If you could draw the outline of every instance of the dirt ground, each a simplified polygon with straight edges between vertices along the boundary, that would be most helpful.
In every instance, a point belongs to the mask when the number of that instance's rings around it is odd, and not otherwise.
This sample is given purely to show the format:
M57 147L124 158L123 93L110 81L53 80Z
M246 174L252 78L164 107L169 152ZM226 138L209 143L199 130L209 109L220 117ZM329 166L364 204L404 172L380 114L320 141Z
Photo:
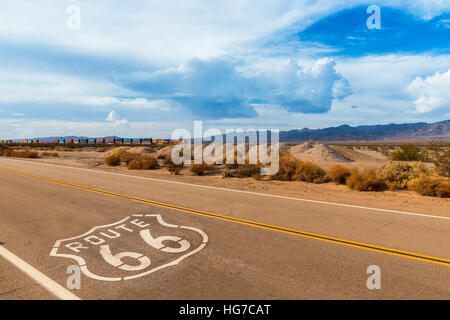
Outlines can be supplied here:
M337 185L333 182L321 184L315 184L297 181L260 181L249 178L224 178L221 170L212 171L203 176L196 176L191 173L188 167L183 170L182 175L178 176L171 175L164 166L155 170L128 170L125 165L111 167L104 164L104 157L109 152L96 152L92 149L72 152L60 151L58 158L48 157L25 160L83 168L113 172L166 180L224 188L308 199L396 210L437 215L450 216L450 199L445 199L422 196L410 191L359 192L351 190L343 185ZM365 167L380 168L389 163L388 159L379 152L367 149L352 150L342 146L331 146L329 147L351 161L315 161L326 169L338 162L350 167ZM155 152L151 151L152 155L157 157L160 151ZM167 149L161 151L167 154ZM323 152L323 147L318 151ZM164 160L158 160L162 164ZM329 153L329 149L324 150Z

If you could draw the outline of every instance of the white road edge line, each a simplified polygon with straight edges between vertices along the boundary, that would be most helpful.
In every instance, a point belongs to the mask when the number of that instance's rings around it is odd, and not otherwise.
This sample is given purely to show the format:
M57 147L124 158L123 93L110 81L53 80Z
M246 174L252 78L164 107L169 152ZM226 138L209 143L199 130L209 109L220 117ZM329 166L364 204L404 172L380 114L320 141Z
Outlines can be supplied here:
M27 275L34 280L43 287L49 292L58 298L62 300L82 300L77 296L75 295L67 289L63 287L56 282L45 275L21 259L5 248L0 244L0 255Z
M375 211L392 213L438 219L446 220L450 220L450 217L439 216L426 214L409 212L396 210L385 209L362 206L339 203L308 199L284 196L240 190L239 190L210 186L201 185L154 178L124 174L91 169L81 168L63 165L54 164L31 161L19 160L0 157L0 159L10 161L29 163L33 163L41 165L53 166L66 168L98 173L121 176L131 178L135 178L160 182L204 188L224 191L241 193L260 196L291 200L330 205Z

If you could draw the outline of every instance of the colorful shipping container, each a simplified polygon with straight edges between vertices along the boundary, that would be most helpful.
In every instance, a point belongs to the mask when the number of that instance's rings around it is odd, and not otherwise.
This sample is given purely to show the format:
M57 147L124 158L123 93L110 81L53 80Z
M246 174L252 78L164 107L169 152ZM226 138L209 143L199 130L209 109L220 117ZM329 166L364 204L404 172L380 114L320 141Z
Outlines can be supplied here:
M153 142L151 138L144 138L143 140L142 138L142 144L144 145L148 145L153 143L151 142Z
M32 143L36 144L41 143L50 144L48 143L59 144L105 144L103 143L112 144L116 144L123 145L121 144L130 145L134 144L145 145L150 145L154 143L160 144L177 143L182 142L182 140L158 139L155 140L151 138L123 138L118 139L114 138L76 138L74 139L55 139L48 141L41 141L37 139L30 140L32 139L17 140L16 143ZM0 143L15 143L11 140L0 140Z

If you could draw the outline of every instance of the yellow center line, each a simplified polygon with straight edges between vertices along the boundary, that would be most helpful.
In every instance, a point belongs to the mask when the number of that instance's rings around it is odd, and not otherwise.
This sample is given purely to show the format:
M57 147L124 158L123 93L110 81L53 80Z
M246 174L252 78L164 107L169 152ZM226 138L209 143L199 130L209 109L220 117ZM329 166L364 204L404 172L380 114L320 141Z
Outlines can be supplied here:
M159 202L99 189L65 182L61 181L15 171L0 168L0 172L7 173L39 180L69 187L88 191L110 196L125 198L137 202L193 214L241 224L264 229L285 233L298 236L357 248L387 254L441 265L450 266L450 260L448 259L431 256L395 249L349 240L287 228L228 216L222 215L215 213Z

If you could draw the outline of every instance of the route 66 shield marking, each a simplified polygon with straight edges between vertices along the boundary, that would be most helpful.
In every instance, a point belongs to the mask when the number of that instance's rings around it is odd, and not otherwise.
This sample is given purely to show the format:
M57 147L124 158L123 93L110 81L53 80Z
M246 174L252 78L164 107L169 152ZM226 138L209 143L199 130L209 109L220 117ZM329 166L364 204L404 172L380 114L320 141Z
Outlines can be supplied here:
M208 238L205 232L197 228L166 223L159 214L145 214L140 215L132 215L112 224L94 227L89 231L81 235L65 239L57 240L49 256L68 258L77 261L82 272L87 276L96 280L111 281L131 280L148 275L164 268L177 265L185 259L201 251L207 244Z

